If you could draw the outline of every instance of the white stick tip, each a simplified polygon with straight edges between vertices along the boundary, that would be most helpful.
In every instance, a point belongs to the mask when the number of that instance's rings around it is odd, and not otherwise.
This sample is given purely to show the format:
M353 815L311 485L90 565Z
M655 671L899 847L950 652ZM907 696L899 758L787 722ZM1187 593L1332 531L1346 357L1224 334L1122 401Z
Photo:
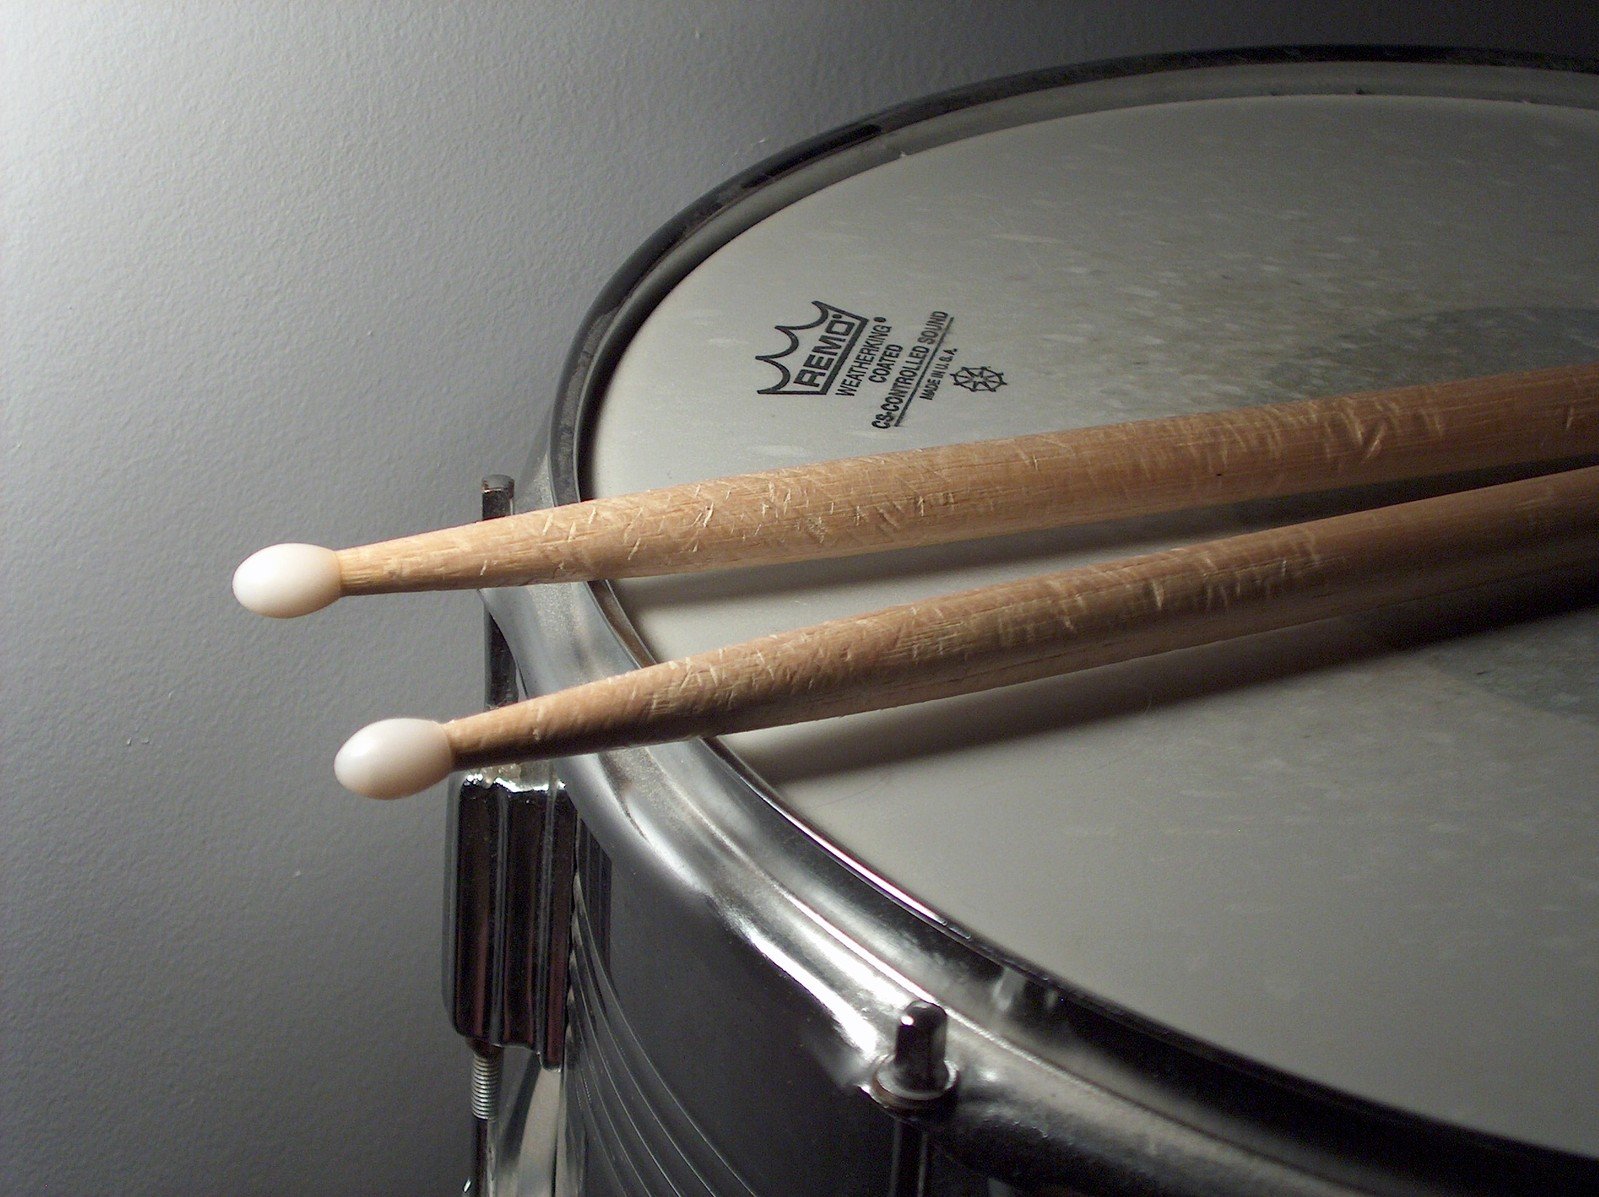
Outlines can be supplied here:
M280 544L260 550L245 560L236 570L233 579L233 591L239 602L251 612L275 618L291 618L311 613L329 605L341 596L341 572L337 554L329 549L307 544Z
M390 799L413 795L443 780L454 767L454 754L442 724L423 719L399 718L375 722L355 733L335 756L334 771L339 782L354 793L371 798Z

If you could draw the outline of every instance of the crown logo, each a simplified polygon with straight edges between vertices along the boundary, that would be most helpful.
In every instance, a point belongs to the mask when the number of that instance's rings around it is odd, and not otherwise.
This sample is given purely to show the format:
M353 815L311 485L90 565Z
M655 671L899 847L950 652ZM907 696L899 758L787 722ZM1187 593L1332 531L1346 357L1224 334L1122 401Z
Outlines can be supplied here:
M758 355L756 359L774 366L780 377L777 385L758 391L764 395L822 395L828 393L848 359L868 321L864 318L822 301L811 300L818 313L816 319L804 325L775 325L775 330L786 337L788 344L783 350L769 355Z

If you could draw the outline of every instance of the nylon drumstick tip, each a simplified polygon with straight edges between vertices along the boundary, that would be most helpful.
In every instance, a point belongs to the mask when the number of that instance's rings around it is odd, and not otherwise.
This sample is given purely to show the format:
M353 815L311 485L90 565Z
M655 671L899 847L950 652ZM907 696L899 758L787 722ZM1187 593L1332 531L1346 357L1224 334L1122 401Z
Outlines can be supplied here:
M441 723L409 717L378 721L356 732L335 756L334 771L339 782L354 793L371 798L390 799L416 794L443 780L455 766L453 750Z
M341 596L341 571L337 554L328 549L308 544L280 544L260 550L241 563L233 576L233 591L240 604L254 613L275 618L288 618L306 615L330 605Z

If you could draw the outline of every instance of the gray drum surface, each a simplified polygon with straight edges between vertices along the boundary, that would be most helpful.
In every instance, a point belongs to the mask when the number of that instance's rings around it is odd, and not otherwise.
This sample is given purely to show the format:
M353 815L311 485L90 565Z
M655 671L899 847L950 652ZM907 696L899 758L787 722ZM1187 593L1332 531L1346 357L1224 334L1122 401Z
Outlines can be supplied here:
M729 738L726 746L784 807L891 891L1007 959L1200 1041L1316 1083L1430 1118L1571 1152L1599 1155L1599 612L1592 572L1349 618L969 698ZM784 205L707 256L636 329L584 431L585 493L601 495L810 460L1599 359L1599 86L1576 75L1434 65L1341 66L1220 67L1142 83L1094 84L964 110L893 135L878 163ZM1421 493L1395 487L818 564L615 584L632 628L657 658L974 585ZM839 314L847 352L803 363L821 313Z

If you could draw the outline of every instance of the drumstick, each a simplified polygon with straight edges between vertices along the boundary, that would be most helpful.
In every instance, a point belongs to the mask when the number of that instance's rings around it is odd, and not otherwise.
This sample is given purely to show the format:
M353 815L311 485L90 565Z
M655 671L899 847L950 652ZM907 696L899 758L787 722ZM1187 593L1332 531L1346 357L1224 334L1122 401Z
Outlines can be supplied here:
M898 606L777 634L618 675L447 723L403 719L378 722L355 734L339 752L334 771L347 788L372 797L398 797L428 787L457 769L820 719L972 692L1302 623L1599 558L1599 465L1207 542Z
M239 567L233 583L240 602L263 615L286 617L310 613L345 595L628 577L851 555L1516 463L1551 460L1599 451L1599 363L1464 381L845 459L602 498L335 552L310 545L280 545L258 552Z

